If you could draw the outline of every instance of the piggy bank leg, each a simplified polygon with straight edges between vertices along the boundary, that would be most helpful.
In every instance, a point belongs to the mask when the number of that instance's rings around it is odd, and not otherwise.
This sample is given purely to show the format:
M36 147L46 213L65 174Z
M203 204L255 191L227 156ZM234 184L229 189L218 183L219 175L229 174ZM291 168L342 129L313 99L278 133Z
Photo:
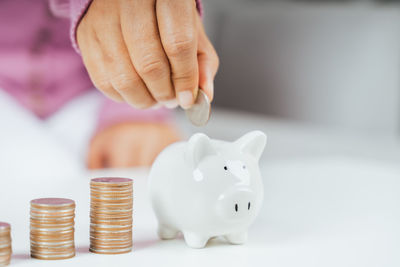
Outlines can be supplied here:
M185 241L188 246L192 248L204 248L209 238L210 237L204 237L192 232L188 232L184 231L183 233Z
M162 239L166 240L169 239L173 239L177 237L178 231L175 229L165 225L161 224L159 224L158 229L158 236Z
M229 243L237 245L244 244L247 240L247 231L244 232L234 233L233 234L225 235L225 237Z

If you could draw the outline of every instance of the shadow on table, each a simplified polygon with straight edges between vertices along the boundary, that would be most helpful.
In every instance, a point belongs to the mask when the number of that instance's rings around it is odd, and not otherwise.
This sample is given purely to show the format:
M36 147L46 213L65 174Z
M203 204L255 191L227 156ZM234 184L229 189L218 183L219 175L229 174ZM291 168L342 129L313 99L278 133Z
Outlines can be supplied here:
M26 264L26 261L31 260L30 254L28 253L13 253L12 256L10 265L13 265Z
M30 259L30 254L24 253L20 253L18 254L12 254L12 260L16 259L17 260L25 260Z
M206 247L210 247L227 246L231 246L227 240L225 238L221 237L214 237L210 239L207 243Z
M156 244L161 241L157 239L154 239L150 240L138 240L133 242L133 250L140 250L145 249L152 246L156 245ZM89 246L77 246L76 249L77 254L87 254L91 253L89 250ZM29 259L29 254L28 257Z
M90 253L89 248L89 246L80 246L76 247L76 253L83 254L88 254Z

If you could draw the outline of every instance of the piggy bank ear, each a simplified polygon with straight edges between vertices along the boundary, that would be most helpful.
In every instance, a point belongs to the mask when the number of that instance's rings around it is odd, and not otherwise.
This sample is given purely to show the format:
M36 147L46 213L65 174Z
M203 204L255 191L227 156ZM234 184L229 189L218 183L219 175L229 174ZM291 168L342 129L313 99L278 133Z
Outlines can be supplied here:
M264 150L266 144L267 138L267 137L263 132L259 131L253 131L246 134L234 142L239 146L239 149L244 153L249 154L256 158L258 161L261 156Z
M187 144L187 145L185 153L185 159L188 164L194 168L195 168L202 159L208 156L217 154L216 153L216 152L212 146L209 137L204 134L200 133L197 133L190 138Z

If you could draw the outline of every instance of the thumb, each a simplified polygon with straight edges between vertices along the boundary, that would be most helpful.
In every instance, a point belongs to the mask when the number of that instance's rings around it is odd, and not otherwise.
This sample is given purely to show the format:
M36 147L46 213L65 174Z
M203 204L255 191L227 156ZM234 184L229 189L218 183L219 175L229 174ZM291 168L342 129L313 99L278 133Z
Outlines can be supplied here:
M197 52L199 72L199 86L207 95L212 102L214 94L214 79L218 69L219 64L219 60L216 52L214 48L205 33L201 24L200 26L201 28L199 33L198 46L198 52Z

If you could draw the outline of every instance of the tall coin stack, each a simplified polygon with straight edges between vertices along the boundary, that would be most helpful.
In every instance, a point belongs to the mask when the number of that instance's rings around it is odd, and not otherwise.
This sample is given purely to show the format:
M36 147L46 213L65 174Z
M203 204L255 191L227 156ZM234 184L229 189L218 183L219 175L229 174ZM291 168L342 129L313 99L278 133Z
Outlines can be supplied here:
M61 198L39 198L31 201L30 222L31 257L39 259L48 260L66 259L75 256L74 233L75 203L73 200Z
M133 183L132 179L124 178L93 178L90 183L91 193L90 228L90 251L95 253L106 254L117 254L130 252L132 249L132 222L133 200Z
M12 250L11 245L11 233L10 235L11 229L10 224L4 222L0 222L0 266L4 266L9 264L11 259Z

